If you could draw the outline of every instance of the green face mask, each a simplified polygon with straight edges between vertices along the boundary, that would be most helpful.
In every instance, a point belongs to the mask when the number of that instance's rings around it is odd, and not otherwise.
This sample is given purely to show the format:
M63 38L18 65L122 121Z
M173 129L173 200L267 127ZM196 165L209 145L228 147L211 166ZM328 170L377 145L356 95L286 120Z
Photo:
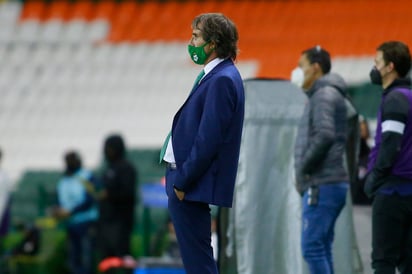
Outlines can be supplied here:
M196 47L192 45L189 44L188 47L188 51L191 58L193 62L197 64L202 65L206 62L207 58L210 56L211 52L208 54L205 52L204 47L210 42L206 42L206 43L200 46Z

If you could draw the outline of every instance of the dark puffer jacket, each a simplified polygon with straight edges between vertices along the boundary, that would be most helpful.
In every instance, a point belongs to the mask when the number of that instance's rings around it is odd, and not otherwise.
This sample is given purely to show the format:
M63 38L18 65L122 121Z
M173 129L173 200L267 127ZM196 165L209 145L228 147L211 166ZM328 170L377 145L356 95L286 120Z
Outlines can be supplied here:
M295 165L296 185L297 189L301 194L312 185L328 184L348 181L348 174L344 166L345 144L347 137L347 111L345 95L346 84L341 76L331 73L324 76L316 81L312 87L307 93L309 100L305 107L304 112L299 125L298 133L295 145Z

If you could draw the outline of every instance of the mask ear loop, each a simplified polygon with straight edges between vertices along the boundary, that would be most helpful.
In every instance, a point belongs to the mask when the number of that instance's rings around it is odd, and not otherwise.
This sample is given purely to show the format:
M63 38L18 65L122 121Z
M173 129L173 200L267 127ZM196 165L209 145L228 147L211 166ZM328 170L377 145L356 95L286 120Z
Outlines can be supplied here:
M208 41L206 42L202 45L200 46L203 47L204 47L210 43L212 41Z

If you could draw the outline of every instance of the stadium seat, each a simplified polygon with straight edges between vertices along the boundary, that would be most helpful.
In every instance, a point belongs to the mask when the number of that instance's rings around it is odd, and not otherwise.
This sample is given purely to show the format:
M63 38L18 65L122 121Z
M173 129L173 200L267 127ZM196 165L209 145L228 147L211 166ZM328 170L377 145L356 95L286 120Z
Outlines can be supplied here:
M69 13L67 17L69 21L74 20L79 20L87 22L91 21L92 18L94 18L95 5L94 2L87 0L79 0L72 3L72 7L73 8L69 9Z
M89 42L85 40L86 33L87 31L88 25L85 21L81 20L71 20L73 21L69 21L63 25L61 38L61 42L64 43L75 45L86 42L86 43Z
M26 63L28 66L32 66L34 71L37 68L41 68L50 62L51 57L53 53L53 49L49 46L43 45L37 45L32 51L30 61Z
M112 17L114 14L116 6L116 2L113 0L100 0L102 1L97 1L94 13L93 12L91 20L105 20L110 21Z
M65 44L59 44L52 47L52 45L50 45L46 44L41 46L52 49L51 54L51 58L49 61L49 65L52 67L59 66L63 67L67 67L71 62L73 55L73 48L71 45Z
M108 21L104 20L93 20L88 24L88 28L86 28L86 32L84 38L85 42L90 43L98 43L104 41L108 34L109 29L109 25Z
M24 3L20 14L19 21L23 22L27 20L41 22L44 18L46 9L46 5L45 1L41 0L29 0Z
M40 22L37 20L24 20L26 21L22 21L16 26L15 41L18 43L29 44L33 44L37 42L40 28Z
M44 22L42 27L40 30L39 34L39 38L38 38L40 43L53 44L57 44L61 43L62 34L63 26L63 22L59 19L53 19L45 22Z
M3 25L0 20L0 24L3 26L0 29L0 44L2 45L14 43L15 39L15 35L14 34L16 26L13 24L8 24L6 23Z
M47 4L46 9L44 16L44 20L48 21L51 20L57 20L64 21L68 20L70 15L73 8L73 5L68 2L70 1L64 0L59 0L55 1L51 1L51 2Z
M11 26L15 24L18 20L21 10L21 6L22 6L21 2L17 1L5 1L0 3L0 24L3 28L7 26Z
M24 44L17 44L9 48L8 55L6 59L8 64L8 66L12 69L16 69L14 68L19 67L26 63L27 60L30 55L31 49L30 45Z

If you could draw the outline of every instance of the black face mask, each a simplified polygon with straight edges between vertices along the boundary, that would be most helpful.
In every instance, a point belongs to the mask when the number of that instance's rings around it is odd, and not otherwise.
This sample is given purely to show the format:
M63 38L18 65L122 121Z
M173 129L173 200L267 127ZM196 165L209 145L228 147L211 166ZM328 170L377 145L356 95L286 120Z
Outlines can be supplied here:
M70 164L66 165L66 167L65 174L67 175L71 175L78 171L80 168L80 166L76 164Z
M375 65L375 67L371 68L373 69L371 70L369 76L370 74L370 79L372 84L381 85L382 85L382 77L379 70L378 70Z

